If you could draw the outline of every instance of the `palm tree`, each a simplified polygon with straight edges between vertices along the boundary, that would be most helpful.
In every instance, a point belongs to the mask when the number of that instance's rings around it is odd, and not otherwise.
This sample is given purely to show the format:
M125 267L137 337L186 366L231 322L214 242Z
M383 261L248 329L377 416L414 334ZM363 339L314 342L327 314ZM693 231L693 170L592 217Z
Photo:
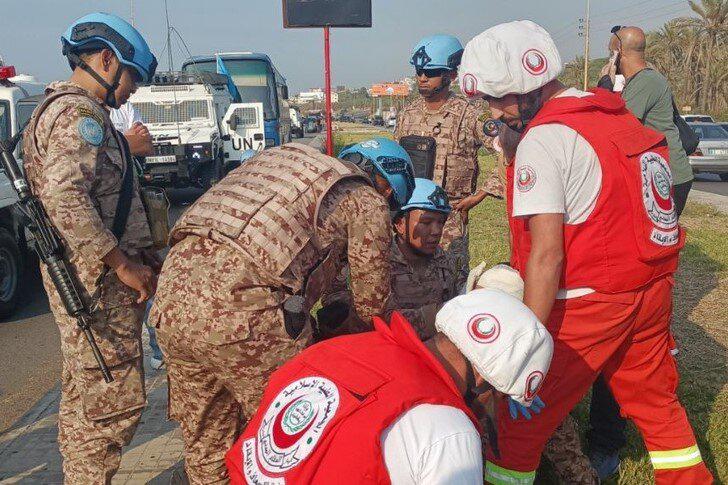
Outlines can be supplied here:
M714 109L719 100L715 96L719 91L725 92L718 83L720 78L725 78L723 75L727 68L725 64L719 65L717 70L712 66L716 66L718 60L723 57L728 46L728 0L701 0L700 4L692 0L688 0L688 4L699 17L683 19L682 24L688 28L692 28L701 40L698 66L702 80L702 86L696 99L697 105L706 110L710 111Z

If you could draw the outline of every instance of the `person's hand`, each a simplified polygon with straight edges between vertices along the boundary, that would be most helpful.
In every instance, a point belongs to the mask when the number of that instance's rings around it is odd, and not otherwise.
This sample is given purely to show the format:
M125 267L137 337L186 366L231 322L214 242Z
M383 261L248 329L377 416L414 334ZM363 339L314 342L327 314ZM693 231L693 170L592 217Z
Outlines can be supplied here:
M151 134L145 125L139 122L135 122L130 129L125 132L124 135L129 145L131 153L136 156L147 156L152 155L154 151Z
M617 63L618 53L617 51L613 51L608 62L603 67L600 73L600 78L608 76L612 83L614 85L617 68Z
M460 200L460 201L453 205L452 209L461 213L461 215L466 222L469 209L474 207L478 204L485 198L486 194L484 191L479 191L475 193Z
M527 421L532 418L531 411L535 414L540 414L541 410L545 407L545 403L537 395L533 400L531 406L527 407L509 397L508 402L509 412L512 419L514 420L518 419L519 412Z
M140 293L140 295L136 302L141 303L153 296L156 290L157 276L153 270L148 266L136 263L128 259L127 262L123 263L116 268L116 273L120 281L127 286Z

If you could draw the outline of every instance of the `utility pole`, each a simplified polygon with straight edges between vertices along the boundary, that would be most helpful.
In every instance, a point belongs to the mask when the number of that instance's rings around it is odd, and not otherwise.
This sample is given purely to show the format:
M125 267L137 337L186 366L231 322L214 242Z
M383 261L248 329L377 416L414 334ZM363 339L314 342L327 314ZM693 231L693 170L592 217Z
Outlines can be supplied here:
M130 22L132 26L136 26L134 24L134 0L130 0Z
M587 0L586 16L585 27L585 35L584 58L584 66L583 89L586 91L588 87L588 79L589 57L590 28L590 0Z

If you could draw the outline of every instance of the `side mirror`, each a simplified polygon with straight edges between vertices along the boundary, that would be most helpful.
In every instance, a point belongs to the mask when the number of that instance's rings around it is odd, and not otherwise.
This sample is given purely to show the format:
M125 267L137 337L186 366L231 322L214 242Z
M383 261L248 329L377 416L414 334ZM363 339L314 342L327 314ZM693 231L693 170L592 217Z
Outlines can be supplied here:
M237 127L239 123L239 119L237 115L235 114L231 116L229 120L227 120L227 124L230 126L231 130L236 131Z
M287 85L283 85L285 86L282 86L282 96L284 100L288 100L289 98L288 86Z

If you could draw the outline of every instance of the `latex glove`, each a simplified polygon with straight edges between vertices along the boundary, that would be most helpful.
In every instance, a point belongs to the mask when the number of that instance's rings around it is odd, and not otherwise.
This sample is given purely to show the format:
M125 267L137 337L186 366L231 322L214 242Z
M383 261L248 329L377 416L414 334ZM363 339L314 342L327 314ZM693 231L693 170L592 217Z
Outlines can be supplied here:
M486 263L483 261L469 272L466 285L466 292L476 289L478 280L479 280L483 273L487 270Z
M509 397L508 402L510 416L514 420L518 419L519 412L526 420L530 420L532 417L531 413L540 414L541 410L545 407L545 403L537 395L532 402L530 407L527 407Z

